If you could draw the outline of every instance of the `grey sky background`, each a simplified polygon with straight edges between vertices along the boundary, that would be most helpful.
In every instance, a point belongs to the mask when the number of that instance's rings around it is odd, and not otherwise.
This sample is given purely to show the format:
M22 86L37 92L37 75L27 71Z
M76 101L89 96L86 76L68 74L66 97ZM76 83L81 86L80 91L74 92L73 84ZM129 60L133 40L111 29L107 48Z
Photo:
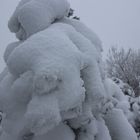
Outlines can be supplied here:
M134 49L140 48L140 0L69 0L70 3L72 8L75 9L75 15L76 15L80 17L82 22L83 22L94 31L98 34L101 39L103 43L104 51L105 55L107 51L110 46L114 45L118 45L119 47L130 48L136 48ZM19 0L1 0L0 9L0 70L1 72L4 66L3 57L3 55L4 51L7 45L11 42L15 40L15 38L13 34L9 32L7 25L8 20L10 16L13 12Z

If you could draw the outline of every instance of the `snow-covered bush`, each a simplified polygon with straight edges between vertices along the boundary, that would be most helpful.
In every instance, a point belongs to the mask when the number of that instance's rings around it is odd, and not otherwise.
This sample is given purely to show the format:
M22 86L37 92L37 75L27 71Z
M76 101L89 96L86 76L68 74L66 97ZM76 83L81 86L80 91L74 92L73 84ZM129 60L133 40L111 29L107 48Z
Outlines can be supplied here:
M135 97L135 94L133 90L129 85L125 83L121 80L117 78L112 78L115 83L119 86L123 93L127 98L127 100L129 104L129 113L126 114L129 122L130 122L133 127L140 138L140 121L139 117L140 113L140 97Z
M121 80L117 78L113 77L112 79L120 88L124 94L125 95L132 97L135 97L135 94L132 88L133 87L129 87L131 86L129 85L126 83L125 83Z
M70 19L66 17L70 6L66 0L22 0L19 4L9 22L9 27L11 31L15 33L18 38L23 41L11 43L7 48L4 55L4 59L7 65L0 77L0 109L2 112L1 131L1 135L0 139L5 140L54 140L58 139L65 140L118 140L137 140L136 134L124 114L127 114L128 106L126 98L118 87L110 80L105 77L103 70L101 54L102 50L102 43L95 33L94 33L78 20ZM116 128L117 132L111 128ZM126 130L126 134L122 133Z
M136 50L132 49L128 49L128 50L123 48L119 49L118 47L112 47L109 51L108 56L106 61L107 67L107 71L108 75L110 78L115 77L120 79L125 83L126 83L132 87L135 93L135 95L137 98L140 94L140 89L139 85L140 81L139 76L140 78L140 50L138 49Z

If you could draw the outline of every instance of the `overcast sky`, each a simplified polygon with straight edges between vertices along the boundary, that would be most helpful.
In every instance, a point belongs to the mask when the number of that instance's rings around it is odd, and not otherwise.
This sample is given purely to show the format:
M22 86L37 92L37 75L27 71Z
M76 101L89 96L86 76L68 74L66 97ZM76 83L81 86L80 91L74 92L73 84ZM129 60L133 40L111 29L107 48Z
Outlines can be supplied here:
M72 8L75 9L76 13L75 14L80 17L82 21L94 31L98 34L102 41L104 46L104 51L107 52L108 48L113 45L116 44L125 48L140 48L140 0L69 0L70 3ZM1 0L0 9L0 71L3 69L4 65L3 58L2 58L5 47L6 48L7 44L15 40L15 38L13 34L9 32L8 28L7 27L7 23L10 16L14 10L19 0Z

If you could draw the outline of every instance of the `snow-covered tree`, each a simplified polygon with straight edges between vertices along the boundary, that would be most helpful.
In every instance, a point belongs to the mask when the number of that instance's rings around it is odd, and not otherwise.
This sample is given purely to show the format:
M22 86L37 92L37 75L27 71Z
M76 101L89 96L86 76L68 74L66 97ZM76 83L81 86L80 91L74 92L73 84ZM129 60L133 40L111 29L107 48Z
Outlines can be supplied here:
M4 56L4 59L7 66L2 73L0 77L0 102L1 118L0 139L3 140L56 140L58 139L65 140L137 140L136 133L128 121L126 115L128 108L127 100L120 88L104 75L101 55L102 49L102 44L98 36L82 23L80 21L73 19L67 17L70 7L69 3L65 0L21 0L10 20L8 25L10 30L15 33L19 41L9 44L6 49Z
M112 47L109 52L107 60L107 64L108 74L110 78L115 77L120 79L125 83L126 83L132 87L137 97L138 96L140 95L140 85L139 87L140 79L139 80L140 72L140 50L131 50L133 49L126 50L122 48L123 49L119 49L116 47Z

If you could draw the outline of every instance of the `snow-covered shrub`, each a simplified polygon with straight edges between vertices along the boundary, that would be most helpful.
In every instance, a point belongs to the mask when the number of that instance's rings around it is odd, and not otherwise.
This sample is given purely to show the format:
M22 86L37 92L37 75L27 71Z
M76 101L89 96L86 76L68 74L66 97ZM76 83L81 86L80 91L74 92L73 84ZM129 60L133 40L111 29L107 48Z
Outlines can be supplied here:
M115 46L115 47L113 46L109 51L108 56L106 61L107 67L107 71L108 75L110 78L115 77L120 79L125 83L126 83L132 87L134 91L136 97L138 97L140 94L140 89L139 85L140 81L139 77L140 75L140 51L139 49L135 50L130 48L131 49L125 49L123 48L119 49L119 47Z
M121 80L117 78L113 77L112 79L120 88L124 94L125 95L127 95L131 97L135 97L135 94L132 88L133 87L131 87L126 83L125 83Z
M128 120L134 128L136 132L138 135L139 137L140 135L140 121L139 117L140 113L140 97L135 97L135 94L133 90L129 85L125 83L121 80L117 78L112 78L115 83L119 86L123 93L127 98L128 104L129 102L129 113L126 114L128 119Z
M54 140L58 139L65 140L115 140L137 140L136 135L132 127L131 127L124 114L127 113L127 101L119 88L110 80L105 78L103 70L101 54L102 50L102 43L95 33L93 32L78 20L70 19L65 16L69 9L69 3L65 0L22 0L19 4L9 22L9 27L11 31L16 33L16 35L21 41L9 44L5 52L4 57L7 67L1 75L0 78L0 110L2 110L4 115L1 123L2 131L0 139L5 140ZM118 130L126 131L130 135L120 133L116 133L112 127ZM122 120L118 117L121 116Z

